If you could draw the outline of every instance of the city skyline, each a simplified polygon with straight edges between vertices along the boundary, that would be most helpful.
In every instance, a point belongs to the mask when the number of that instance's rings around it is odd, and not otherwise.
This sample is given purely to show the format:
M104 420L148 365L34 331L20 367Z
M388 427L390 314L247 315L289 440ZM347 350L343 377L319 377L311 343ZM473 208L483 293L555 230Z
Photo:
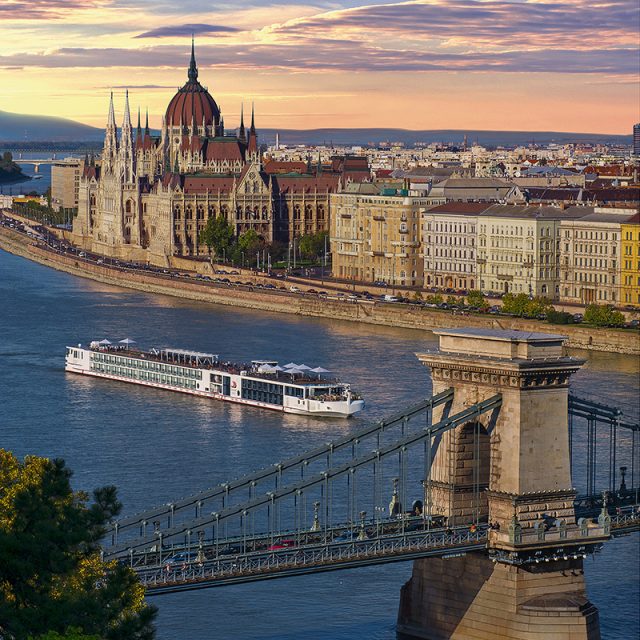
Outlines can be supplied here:
M171 2L140 0L34 0L28 3L15 0L1 7L3 52L0 56L1 111L65 117L95 126L104 126L110 90L116 95L116 107L122 110L125 88L129 88L132 108L148 109L151 126L158 127L169 97L184 83L192 33L195 37L200 77L222 108L227 126L237 126L241 101L255 101L258 127L310 129L324 127L394 127L410 129L466 128L508 130L553 130L625 134L640 120L637 34L640 11L634 1L612 0L596 6L580 0L530 2L449 0L390 2L343 0L306 5L290 1L241 0L231 9L204 7L204 3L188 0L177 9Z

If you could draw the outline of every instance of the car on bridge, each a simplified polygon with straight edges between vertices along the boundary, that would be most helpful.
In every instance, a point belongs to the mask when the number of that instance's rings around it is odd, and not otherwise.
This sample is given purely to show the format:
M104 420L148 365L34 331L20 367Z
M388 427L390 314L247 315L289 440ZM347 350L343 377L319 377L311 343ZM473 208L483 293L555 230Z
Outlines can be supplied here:
M197 562L205 558L199 556L198 551L181 551L170 556L163 561L163 565L166 571L176 570L182 568L186 568L187 565Z
M277 541L272 545L268 546L268 550L277 550L296 547L297 546L295 541L290 539L283 540Z

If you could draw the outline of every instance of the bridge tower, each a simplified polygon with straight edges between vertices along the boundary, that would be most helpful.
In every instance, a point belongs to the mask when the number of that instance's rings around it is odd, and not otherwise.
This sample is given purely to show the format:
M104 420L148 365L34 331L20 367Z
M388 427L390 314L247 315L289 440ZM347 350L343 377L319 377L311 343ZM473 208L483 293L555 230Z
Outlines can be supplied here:
M568 424L568 381L584 362L562 354L564 336L499 330L464 329L435 331L440 340L439 351L417 355L431 370L435 394L451 386L455 390L452 404L438 411L455 413L500 392L503 404L495 413L442 435L425 486L432 513L443 514L454 524L479 520L492 524L487 551L456 557L415 560L412 576L402 590L397 630L403 635L428 640L534 640L600 640L597 609L587 600L582 567L583 558L607 538L603 526L575 520L574 501L576 493L571 484Z

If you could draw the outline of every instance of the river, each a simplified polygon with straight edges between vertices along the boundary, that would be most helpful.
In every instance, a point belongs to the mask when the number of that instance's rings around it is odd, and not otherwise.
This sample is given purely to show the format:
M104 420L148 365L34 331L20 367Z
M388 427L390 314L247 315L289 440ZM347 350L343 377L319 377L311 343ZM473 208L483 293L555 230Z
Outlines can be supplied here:
M33 454L64 458L75 473L74 488L88 490L104 484L116 484L127 514L169 501L264 466L360 428L366 422L378 419L430 392L430 379L413 354L437 344L431 333L220 307L111 287L58 272L0 251L0 445L20 455ZM410 563L397 564L164 596L153 599L159 607L158 640L232 638L241 640L276 639L393 640L400 586L410 577ZM313 419L248 408L119 383L88 379L63 372L64 346L106 337L115 341L129 336L144 346L170 346L215 352L234 360L265 358L300 362L333 370L363 393L368 404L361 416L350 421ZM638 534L607 543L602 553L585 563L589 596L599 608L604 639L623 640L638 637ZM580 394L634 410L637 403L639 359L622 355L582 352L588 363L574 378L574 387Z

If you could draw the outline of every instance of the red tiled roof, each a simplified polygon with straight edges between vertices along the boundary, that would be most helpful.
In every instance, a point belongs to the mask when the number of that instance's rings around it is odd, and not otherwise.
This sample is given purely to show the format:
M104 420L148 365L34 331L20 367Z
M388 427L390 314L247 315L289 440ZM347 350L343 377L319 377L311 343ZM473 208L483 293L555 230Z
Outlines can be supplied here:
M273 178L276 183L281 194L288 193L312 193L317 190L319 193L334 192L337 188L340 177L338 174L324 173L318 176L300 175L274 175Z
M230 162L241 161L243 160L243 153L239 142L235 139L227 141L225 140L214 140L207 140L205 159L207 161L222 161L226 160Z
M304 173L307 169L306 163L302 161L278 161L270 159L264 163L264 170L267 174L288 173Z
M234 184L234 176L191 176L187 175L184 179L184 190L185 194L202 193L208 192L212 193L223 192L229 192L233 190Z

